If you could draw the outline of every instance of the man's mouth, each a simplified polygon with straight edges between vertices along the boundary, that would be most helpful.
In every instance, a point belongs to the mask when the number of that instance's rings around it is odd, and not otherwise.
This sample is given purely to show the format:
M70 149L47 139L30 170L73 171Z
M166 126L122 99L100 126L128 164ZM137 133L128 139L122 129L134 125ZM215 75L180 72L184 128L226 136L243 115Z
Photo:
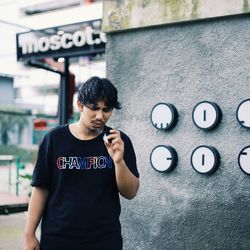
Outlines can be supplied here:
M92 122L95 126L99 127L104 126L104 123L102 122L94 122L96 121Z

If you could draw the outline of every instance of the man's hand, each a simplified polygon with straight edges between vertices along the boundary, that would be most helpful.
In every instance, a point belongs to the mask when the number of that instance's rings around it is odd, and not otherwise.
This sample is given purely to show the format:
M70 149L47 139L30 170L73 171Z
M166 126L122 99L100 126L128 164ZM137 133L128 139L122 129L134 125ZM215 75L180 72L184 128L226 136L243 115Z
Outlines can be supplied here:
M107 149L109 154L113 160L113 161L115 165L115 170L116 180L118 188L120 194L127 199L133 199L136 195L137 191L139 187L139 180L129 169L124 160L124 143L122 139L121 140L121 135L119 131L115 130L110 130L110 134L105 138L104 143ZM106 140L107 138L108 142Z
M120 162L123 160L124 152L124 143L122 139L121 138L120 131L116 130L110 130L110 133L106 138L109 142L104 141L104 143L107 149L109 154L113 160L115 164Z
M24 250L40 250L39 242L38 241L35 235L31 234L33 235L25 235L24 238Z
M41 187L33 187L32 190L31 198L30 198L27 216L27 219L24 231L24 250L40 250L39 242L38 241L35 235L36 230L43 213L44 208L46 205L47 200L49 193L50 192L46 189Z

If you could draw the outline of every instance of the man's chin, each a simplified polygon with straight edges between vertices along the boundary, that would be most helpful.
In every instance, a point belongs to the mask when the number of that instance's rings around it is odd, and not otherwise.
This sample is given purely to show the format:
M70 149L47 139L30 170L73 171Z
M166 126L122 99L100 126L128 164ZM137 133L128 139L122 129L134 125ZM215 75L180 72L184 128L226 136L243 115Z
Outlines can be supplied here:
M104 124L102 125L93 125L91 128L91 130L98 132L102 132L104 128Z

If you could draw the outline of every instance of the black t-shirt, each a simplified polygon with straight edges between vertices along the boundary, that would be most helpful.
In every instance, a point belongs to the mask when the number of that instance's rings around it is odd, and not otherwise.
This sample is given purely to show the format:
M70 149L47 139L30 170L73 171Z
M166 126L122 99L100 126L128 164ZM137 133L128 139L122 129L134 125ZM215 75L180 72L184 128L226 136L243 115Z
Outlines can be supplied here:
M111 157L109 155L103 141L103 133L91 140L80 140L73 136L69 129L69 125L62 125L51 130L46 134L39 147L37 161L34 169L32 181L32 186L46 187L49 191L49 198L43 215L41 231L41 240L44 246L49 246L50 242L62 249L65 244L71 244L69 249L85 249L79 247L89 243L94 244L111 237L111 235L120 237L120 224L119 220L120 210L120 201L115 176L115 167ZM121 132L121 136L125 146L124 159L131 172L136 176L139 177L136 164L136 158L132 144L128 136ZM108 131L110 128L105 126L104 131Z

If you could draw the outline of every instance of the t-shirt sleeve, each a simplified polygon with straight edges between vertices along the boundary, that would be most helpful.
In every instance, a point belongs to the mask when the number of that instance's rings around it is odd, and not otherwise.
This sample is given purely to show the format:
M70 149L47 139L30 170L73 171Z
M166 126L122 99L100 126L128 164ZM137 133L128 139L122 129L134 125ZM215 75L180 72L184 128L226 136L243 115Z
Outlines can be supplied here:
M50 139L50 137L47 133L39 145L37 158L33 172L31 184L33 186L43 187L49 190L50 190L51 182L51 147L49 137Z
M128 136L127 136L124 134L122 134L122 138L124 142L124 159L127 166L132 173L137 177L139 177L139 173L137 168L136 157L134 149L131 141Z

